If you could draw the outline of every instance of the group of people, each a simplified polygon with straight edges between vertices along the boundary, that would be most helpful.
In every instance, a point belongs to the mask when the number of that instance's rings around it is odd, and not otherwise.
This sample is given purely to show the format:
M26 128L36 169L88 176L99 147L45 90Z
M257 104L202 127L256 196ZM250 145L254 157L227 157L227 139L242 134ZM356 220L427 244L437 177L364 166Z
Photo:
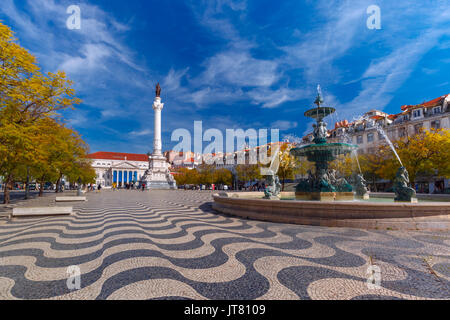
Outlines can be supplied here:
M90 184L87 186L87 190L90 191L95 191L100 192L102 188L102 185L100 184L96 185L94 184ZM64 191L64 189L60 190L63 191Z
M145 183L141 184L141 185L139 188L134 182L132 183L126 183L123 185L123 189L130 190L138 190L145 191L146 187ZM113 191L115 191L119 188L118 187L117 183L113 183L112 188Z

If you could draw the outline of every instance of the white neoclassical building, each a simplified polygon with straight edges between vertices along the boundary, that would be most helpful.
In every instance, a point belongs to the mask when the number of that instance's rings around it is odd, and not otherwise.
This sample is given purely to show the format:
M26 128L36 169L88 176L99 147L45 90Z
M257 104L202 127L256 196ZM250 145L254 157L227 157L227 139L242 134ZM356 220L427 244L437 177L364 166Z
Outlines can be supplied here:
M92 165L96 172L96 184L107 188L112 186L114 182L118 187L123 186L127 183L133 182L137 185L144 174L149 168L149 156L145 154L117 153L118 152L97 152L87 156L92 160Z

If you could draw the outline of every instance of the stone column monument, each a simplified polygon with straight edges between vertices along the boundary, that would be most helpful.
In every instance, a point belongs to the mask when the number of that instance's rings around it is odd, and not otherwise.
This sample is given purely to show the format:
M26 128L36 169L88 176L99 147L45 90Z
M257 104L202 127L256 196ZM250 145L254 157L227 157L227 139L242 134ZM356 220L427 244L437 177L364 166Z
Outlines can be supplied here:
M177 187L174 179L169 170L169 164L162 153L161 126L161 112L164 106L161 102L161 96L160 98L161 88L158 82L156 89L156 96L153 104L154 116L154 131L153 152L149 159L149 168L145 173L140 182L141 186L145 184L146 189L176 189Z
M161 112L164 106L164 105L161 101L160 95L161 89L158 82L156 89L156 96L153 104L154 116L154 133L153 152L152 157L162 157L162 152L161 129Z

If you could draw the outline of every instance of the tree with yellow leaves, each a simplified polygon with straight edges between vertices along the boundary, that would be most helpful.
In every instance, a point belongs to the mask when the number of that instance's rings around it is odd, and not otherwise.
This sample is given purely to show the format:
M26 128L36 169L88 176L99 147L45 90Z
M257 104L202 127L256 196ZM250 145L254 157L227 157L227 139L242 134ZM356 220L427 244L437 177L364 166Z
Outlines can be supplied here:
M233 176L231 171L225 168L220 168L215 170L214 175L215 179L215 183L225 185L231 185L233 181Z
M358 172L356 161L351 155L340 155L340 156L329 164L329 170L333 169L337 171L339 175L345 178L350 178L354 173Z
M293 147L293 145L288 143L283 143L280 148L279 153L279 166L277 174L279 178L282 185L282 191L284 191L285 185L286 180L294 179L297 172L298 174L300 167L301 169L300 161L292 155L291 156L290 151Z
M423 131L417 134L393 142L395 148L404 166L407 170L409 174L411 184L414 186L417 177L421 175L433 175L450 178L450 131L447 129L434 129L427 131ZM391 156L385 158L384 162L378 171L383 178L389 179L393 179L397 170L401 165L391 151ZM384 155L389 152L388 148L384 147Z
M261 179L262 177L260 173L260 166L256 164L240 164L235 167L235 168L237 179L241 181L242 182L249 182Z
M46 126L45 119L56 117L58 111L71 107L81 101L74 96L71 81L67 79L64 72L42 74L36 63L36 58L18 44L10 28L0 22L0 154L0 174L4 179L6 185L5 190L4 202L9 203L9 190L19 170L45 158L45 151L40 143L46 134L45 130Z

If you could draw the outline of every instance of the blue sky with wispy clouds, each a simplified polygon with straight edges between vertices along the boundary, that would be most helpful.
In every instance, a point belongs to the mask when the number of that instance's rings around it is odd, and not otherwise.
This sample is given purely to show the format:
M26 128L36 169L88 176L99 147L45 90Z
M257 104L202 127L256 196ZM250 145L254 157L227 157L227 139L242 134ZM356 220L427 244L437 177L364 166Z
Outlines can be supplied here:
M288 0L284 1L254 0L97 0L1 0L0 19L14 30L21 44L37 56L43 71L64 70L75 83L77 94L84 102L75 110L64 114L70 125L80 132L93 151L146 152L152 149L154 85L159 81L162 87L164 149L171 149L177 142L170 142L171 133L176 127L192 130L194 120L203 120L203 128L244 128L280 128L281 136L290 134L302 136L311 124L302 114L313 104L317 84L321 84L326 103L339 110L329 122L353 117L372 109L398 114L401 105L419 103L450 92L450 1L376 1ZM81 7L81 30L68 30L66 8L74 4ZM381 8L381 30L369 30L366 25L368 7L374 4Z

